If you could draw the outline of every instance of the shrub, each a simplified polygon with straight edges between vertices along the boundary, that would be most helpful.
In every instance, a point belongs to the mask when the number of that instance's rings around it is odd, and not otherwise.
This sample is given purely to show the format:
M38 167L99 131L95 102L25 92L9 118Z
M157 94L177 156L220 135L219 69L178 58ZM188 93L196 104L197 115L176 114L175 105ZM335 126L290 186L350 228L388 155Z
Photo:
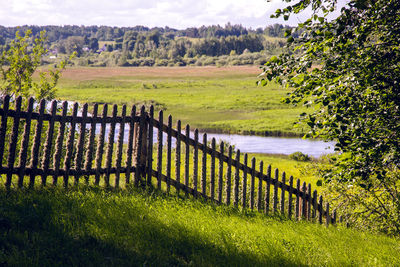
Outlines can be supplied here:
M299 161L306 162L311 160L311 157L306 154L303 153L299 151L295 152L289 155L289 158L293 160Z

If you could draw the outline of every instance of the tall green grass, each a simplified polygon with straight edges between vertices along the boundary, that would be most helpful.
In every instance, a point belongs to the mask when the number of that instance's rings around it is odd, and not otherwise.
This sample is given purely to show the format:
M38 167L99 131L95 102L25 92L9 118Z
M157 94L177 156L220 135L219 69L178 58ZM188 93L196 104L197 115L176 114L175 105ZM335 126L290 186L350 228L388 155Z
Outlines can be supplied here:
M49 189L36 191L10 191L0 190L0 265L21 266L214 266L398 266L400 261L397 256L400 251L400 243L398 239L375 234L371 234L341 227L326 227L315 224L289 221L251 212L243 212L222 206L217 206L199 201L182 200L176 197L162 195L155 191L145 192L139 189L129 189L119 192L114 192L93 188L80 188L67 191Z

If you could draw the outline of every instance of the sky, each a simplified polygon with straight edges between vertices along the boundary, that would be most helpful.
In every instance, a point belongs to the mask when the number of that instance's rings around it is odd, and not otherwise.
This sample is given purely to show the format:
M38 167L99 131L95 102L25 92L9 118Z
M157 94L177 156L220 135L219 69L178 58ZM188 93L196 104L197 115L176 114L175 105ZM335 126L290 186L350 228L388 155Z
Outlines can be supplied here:
M167 26L178 29L184 29L188 27L199 27L203 25L224 25L229 22L233 24L241 24L246 27L255 29L276 23L280 23L294 26L308 16L307 12L294 16L288 21L271 19L270 15L277 9L285 6L282 0L240 0L121 0L14 0L0 0L0 25L7 26L36 25L85 25L132 26L141 25L149 27L162 27Z

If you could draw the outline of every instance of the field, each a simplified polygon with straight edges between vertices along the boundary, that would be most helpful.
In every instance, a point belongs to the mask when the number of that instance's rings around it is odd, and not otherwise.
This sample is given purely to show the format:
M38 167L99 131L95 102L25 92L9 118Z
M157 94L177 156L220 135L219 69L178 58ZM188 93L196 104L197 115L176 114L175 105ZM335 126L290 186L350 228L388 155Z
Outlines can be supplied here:
M215 266L398 266L400 262L397 255L400 251L400 243L398 239L340 227L327 227L316 224L290 221L251 212L241 212L231 208L206 204L200 201L183 200L170 196L165 196L153 191L148 192L133 190L117 192L86 188L67 191L52 190L8 192L0 189L1 213L0 232L0 265L19 266Z
M239 66L222 68L214 67L175 67L101 68L70 68L63 72L59 85L58 95L61 99L92 103L114 103L118 104L155 106L156 110L164 109L166 114L172 114L174 120L180 119L184 125L189 124L194 127L211 132L222 132L267 135L298 135L305 131L301 128L295 128L293 125L299 114L305 110L301 107L293 107L279 102L289 91L274 84L263 87L256 85L257 76L260 72L259 67L249 66Z

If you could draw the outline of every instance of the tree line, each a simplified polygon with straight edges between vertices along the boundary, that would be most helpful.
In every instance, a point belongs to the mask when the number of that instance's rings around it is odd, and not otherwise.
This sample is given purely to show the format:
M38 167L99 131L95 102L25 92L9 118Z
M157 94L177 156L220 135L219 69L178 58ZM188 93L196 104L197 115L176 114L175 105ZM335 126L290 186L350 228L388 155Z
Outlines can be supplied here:
M74 61L77 65L112 66L117 65L121 66L186 65L195 64L200 65L231 64L235 65L248 64L263 64L267 55L273 55L281 52L285 44L284 33L292 28L278 24L271 25L264 28L248 29L240 25L233 25L229 23L223 27L218 25L195 27L179 30L168 27L160 27L150 28L142 26L126 27L96 26L78 26L74 25L56 26L40 26L0 27L0 50L7 50L17 31L24 32L30 29L33 38L39 35L42 31L46 31L47 43L50 58L76 53L77 57ZM48 57L43 63L51 63Z

